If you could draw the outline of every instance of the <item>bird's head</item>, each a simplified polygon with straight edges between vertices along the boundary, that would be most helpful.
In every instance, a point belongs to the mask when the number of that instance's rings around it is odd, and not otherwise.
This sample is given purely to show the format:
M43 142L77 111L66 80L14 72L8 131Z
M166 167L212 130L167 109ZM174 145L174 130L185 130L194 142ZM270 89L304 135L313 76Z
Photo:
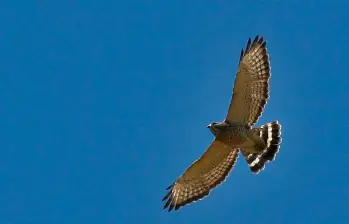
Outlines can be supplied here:
M223 132L227 131L228 125L227 123L223 122L213 122L211 123L207 126L214 135L215 135L216 137L219 132Z

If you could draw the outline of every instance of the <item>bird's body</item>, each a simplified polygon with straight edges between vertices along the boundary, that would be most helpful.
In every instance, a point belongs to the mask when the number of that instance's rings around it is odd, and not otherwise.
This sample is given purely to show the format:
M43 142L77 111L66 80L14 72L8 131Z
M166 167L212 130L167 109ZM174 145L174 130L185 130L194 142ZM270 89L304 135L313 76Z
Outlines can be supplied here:
M243 148L247 151L253 152L257 152L263 150L265 145L263 141L251 129L241 122L235 121L226 121L222 122L216 122L209 124L208 128L209 128L216 138L216 139L233 148ZM253 147L257 145L258 143L258 147Z
M208 195L212 189L224 181L235 164L240 151L251 171L256 174L262 170L267 162L274 160L281 143L281 125L276 121L271 122L255 128L254 126L263 111L269 96L270 63L266 48L266 42L257 35L253 42L249 39L245 50L241 52L238 70L234 84L233 93L226 118L221 122L214 122L208 125L215 138L211 144L200 158L193 163L176 181L165 190L169 191L162 201L167 200L164 208L179 210L180 207L201 199Z

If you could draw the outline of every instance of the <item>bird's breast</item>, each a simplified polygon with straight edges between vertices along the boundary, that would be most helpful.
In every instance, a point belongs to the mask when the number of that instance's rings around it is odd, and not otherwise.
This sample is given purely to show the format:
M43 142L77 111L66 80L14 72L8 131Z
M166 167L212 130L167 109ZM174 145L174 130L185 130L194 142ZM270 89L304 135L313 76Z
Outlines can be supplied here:
M246 140L248 140L246 131L245 131L241 128L230 128L227 132L221 133L217 136L218 139L228 145L233 146L239 145L243 144Z

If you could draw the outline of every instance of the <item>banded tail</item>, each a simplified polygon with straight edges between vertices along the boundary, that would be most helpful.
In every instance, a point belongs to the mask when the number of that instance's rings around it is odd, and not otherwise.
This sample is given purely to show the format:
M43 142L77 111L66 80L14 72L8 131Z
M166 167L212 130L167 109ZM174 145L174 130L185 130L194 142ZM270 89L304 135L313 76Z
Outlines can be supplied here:
M259 128L252 129L252 131L260 137L265 142L266 148L262 152L258 153L249 153L243 150L242 149L242 153L249 166L250 170L254 173L257 174L264 169L266 163L274 160L279 150L280 145L282 141L281 134L281 126L278 121L274 121L264 125Z

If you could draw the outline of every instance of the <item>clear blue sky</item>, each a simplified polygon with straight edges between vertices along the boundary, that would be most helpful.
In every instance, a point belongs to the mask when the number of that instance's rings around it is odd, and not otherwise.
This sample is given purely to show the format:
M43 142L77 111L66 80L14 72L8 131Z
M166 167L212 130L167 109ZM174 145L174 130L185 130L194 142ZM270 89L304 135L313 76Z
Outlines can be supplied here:
M349 223L348 135L349 61L349 3L345 1L251 1L180 1L127 1L25 1L14 0L0 2L0 149L0 223L31 223L35 224L82 223L341 223ZM276 160L257 176L253 175L241 158L226 182L214 190L210 196L199 202L172 213L162 210L165 189L195 160L200 156L214 138L206 127L209 122L223 120L227 110L240 52L248 38L263 34L267 41L272 67L271 96L259 125L277 119L283 126L283 144Z

